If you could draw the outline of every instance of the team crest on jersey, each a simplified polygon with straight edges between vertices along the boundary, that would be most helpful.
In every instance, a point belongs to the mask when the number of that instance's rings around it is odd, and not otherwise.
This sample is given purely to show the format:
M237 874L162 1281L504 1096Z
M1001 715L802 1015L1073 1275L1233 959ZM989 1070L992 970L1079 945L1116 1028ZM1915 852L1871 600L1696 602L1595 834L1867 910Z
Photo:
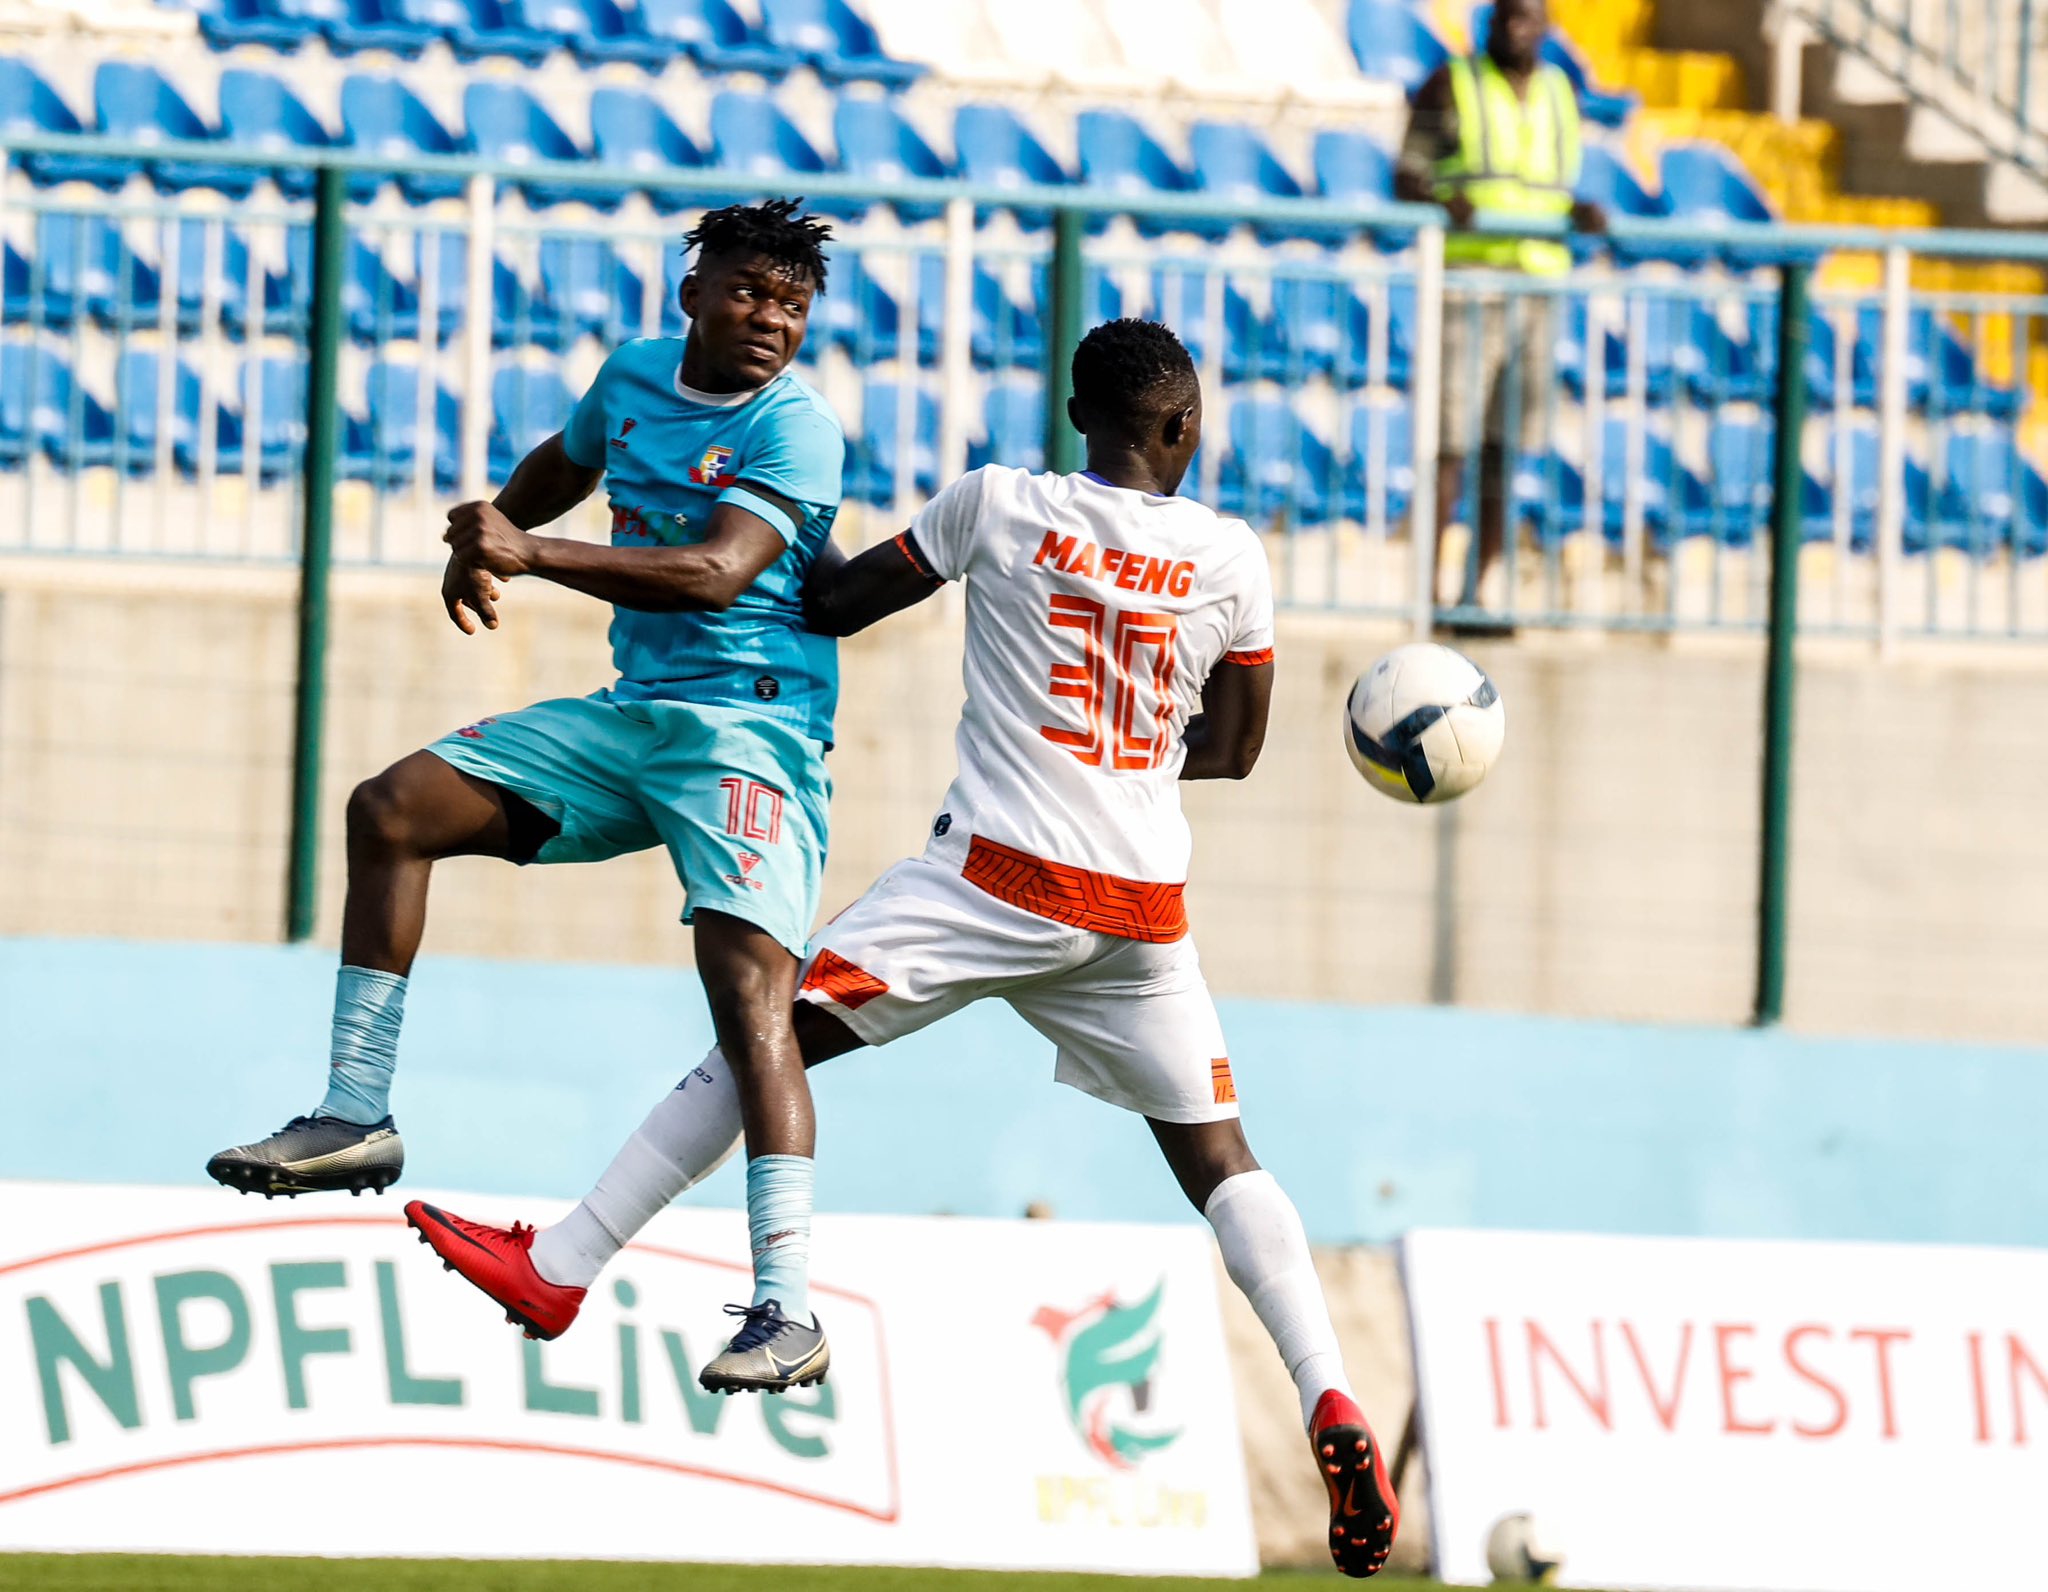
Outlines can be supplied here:
M699 485L722 486L731 484L735 478L723 472L723 468L732 458L734 449L721 445L714 445L707 448L698 465L689 470L688 475L692 482Z

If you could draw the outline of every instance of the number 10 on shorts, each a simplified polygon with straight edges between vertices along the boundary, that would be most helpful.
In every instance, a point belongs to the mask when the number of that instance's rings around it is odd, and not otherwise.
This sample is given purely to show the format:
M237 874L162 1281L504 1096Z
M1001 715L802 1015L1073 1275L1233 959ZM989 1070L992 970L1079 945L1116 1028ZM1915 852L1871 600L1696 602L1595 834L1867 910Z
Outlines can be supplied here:
M720 779L720 788L726 797L726 832L729 836L773 844L780 841L784 795L780 790L750 779L732 776Z

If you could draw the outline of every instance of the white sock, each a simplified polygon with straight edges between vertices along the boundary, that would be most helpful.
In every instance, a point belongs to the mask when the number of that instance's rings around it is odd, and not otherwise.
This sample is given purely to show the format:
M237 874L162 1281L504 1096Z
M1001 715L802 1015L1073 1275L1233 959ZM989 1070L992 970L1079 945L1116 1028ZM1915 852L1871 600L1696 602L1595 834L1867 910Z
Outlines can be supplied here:
M716 1170L738 1149L742 1132L741 1108L731 1070L717 1047L650 1111L576 1210L536 1235L530 1254L540 1276L561 1286L589 1287L612 1257L678 1195Z
M1244 1294L1272 1338L1299 1392L1305 1428L1322 1393L1333 1388L1351 1396L1336 1336L1298 1212L1270 1173L1259 1169L1227 1178L1213 1191L1203 1212L1215 1231L1227 1273Z

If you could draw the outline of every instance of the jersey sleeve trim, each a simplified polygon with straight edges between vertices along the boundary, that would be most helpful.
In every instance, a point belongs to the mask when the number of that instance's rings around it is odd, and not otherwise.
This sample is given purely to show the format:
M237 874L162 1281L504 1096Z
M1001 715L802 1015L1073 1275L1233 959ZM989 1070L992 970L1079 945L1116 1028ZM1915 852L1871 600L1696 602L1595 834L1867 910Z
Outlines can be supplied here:
M1275 655L1272 646L1259 649L1236 651L1229 651L1223 654L1221 663L1247 667L1253 667L1272 663Z
M778 532L787 543L793 544L798 540L799 526L783 508L741 485L733 485L722 491L717 499L718 503L728 503L752 513L766 522Z
M944 578L932 566L909 532L905 530L894 537L894 544L918 573L928 579L941 582Z

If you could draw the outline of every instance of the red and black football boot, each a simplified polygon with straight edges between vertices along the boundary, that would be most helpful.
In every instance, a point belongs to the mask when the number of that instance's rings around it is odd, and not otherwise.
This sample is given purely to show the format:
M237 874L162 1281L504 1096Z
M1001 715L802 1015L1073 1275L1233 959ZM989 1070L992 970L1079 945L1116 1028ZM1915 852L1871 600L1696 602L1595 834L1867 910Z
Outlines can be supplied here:
M505 1309L507 1322L522 1327L528 1337L541 1340L556 1339L573 1324L585 1297L585 1289L554 1284L539 1275L529 1256L536 1230L520 1222L507 1229L469 1221L415 1199L403 1207L406 1221L441 1258L445 1268L455 1271Z
M1384 1568L1398 1529L1399 1505L1378 1444L1362 1412L1351 1398L1334 1389L1324 1392L1316 1406L1310 1426L1310 1441L1329 1494L1331 1515L1329 1543L1333 1560L1341 1573L1354 1578L1370 1577Z

